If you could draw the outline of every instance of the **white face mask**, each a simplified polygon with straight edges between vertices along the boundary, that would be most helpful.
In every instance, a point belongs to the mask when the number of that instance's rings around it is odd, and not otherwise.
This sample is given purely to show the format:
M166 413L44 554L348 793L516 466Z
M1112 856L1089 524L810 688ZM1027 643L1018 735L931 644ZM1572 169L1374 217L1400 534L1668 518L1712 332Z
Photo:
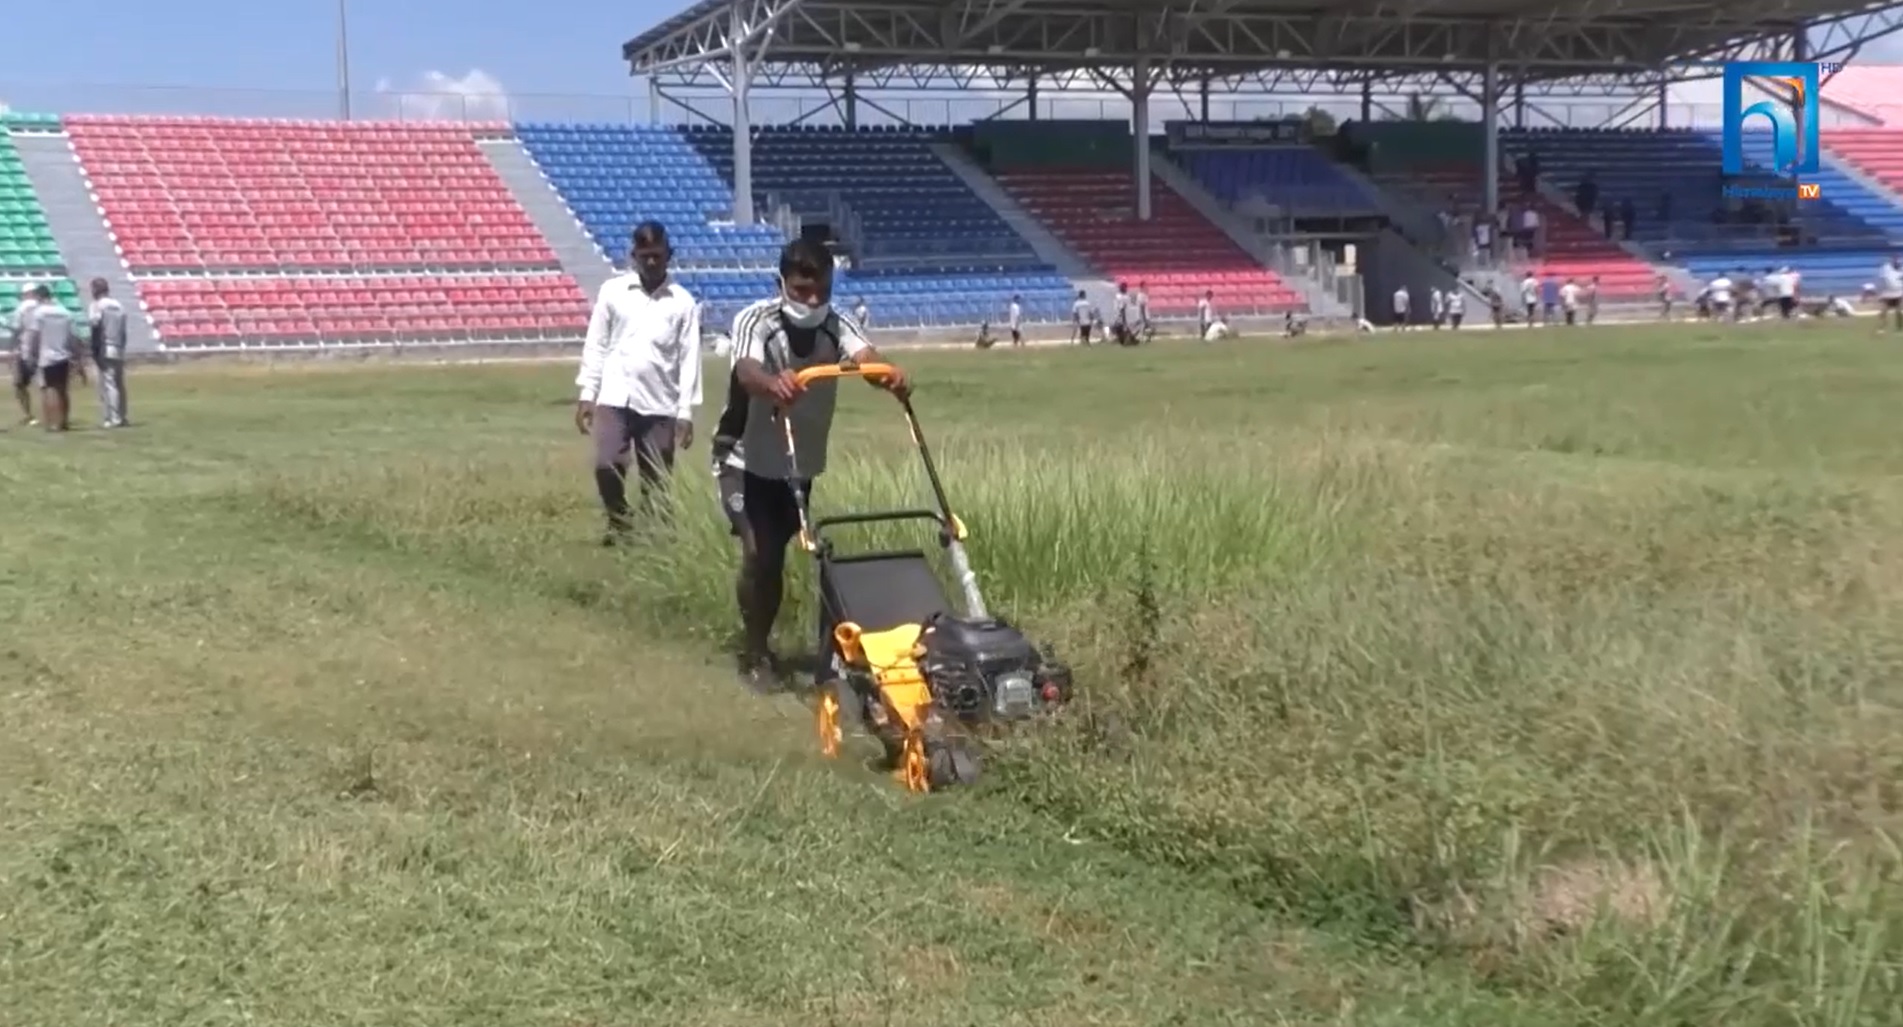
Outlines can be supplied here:
M810 306L783 296L781 307L783 315L790 324L803 329L816 329L823 324L830 312L830 303L823 303Z

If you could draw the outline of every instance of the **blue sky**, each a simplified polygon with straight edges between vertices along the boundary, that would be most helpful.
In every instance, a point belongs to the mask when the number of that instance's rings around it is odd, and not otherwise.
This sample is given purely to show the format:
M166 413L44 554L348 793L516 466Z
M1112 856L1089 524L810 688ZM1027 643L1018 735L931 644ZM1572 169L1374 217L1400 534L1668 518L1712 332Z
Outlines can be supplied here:
M15 42L0 67L0 100L18 109L156 110L165 107L245 115L249 110L208 111L209 100L246 106L316 106L306 117L326 114L335 90L335 0L87 0L84 46L36 52ZM548 98L532 105L558 107L569 96L579 109L589 106L582 97L630 97L638 92L618 54L623 41L686 8L691 0L349 0L353 87L369 95L381 81L396 90L418 88L433 72L461 82L473 68L491 76L511 93ZM51 38L79 43L79 35L62 26ZM149 87L193 87L190 94ZM106 90L103 85L148 87Z
M691 0L349 0L354 113L359 117L513 117L524 120L646 120L650 109L644 84L629 77L618 53L623 41L683 10ZM321 117L335 115L335 0L87 0L84 48L41 49L12 45L0 67L0 101L18 109L65 112L198 113L244 116ZM1674 103L1716 107L1716 82L1674 88ZM1903 56L1903 47L1894 36L1871 48L1861 60L1893 61ZM981 100L979 109L914 113L925 120L969 120L993 106ZM1066 112L1071 117L1108 117L1094 109ZM79 42L79 35L64 31L54 37ZM506 107L493 101L506 91Z

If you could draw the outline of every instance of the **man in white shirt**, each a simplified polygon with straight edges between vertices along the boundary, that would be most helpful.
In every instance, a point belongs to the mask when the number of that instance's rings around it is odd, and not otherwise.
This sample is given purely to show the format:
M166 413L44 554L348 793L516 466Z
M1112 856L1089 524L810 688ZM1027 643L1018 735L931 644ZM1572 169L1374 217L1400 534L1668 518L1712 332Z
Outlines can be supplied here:
M1011 334L1013 348L1024 346L1022 331L1023 310L1020 295L1012 294L1007 309L1007 324Z
M856 322L831 308L833 265L823 244L798 238L785 246L780 259L781 294L745 307L733 323L734 350L725 406L717 425L712 448L718 492L733 534L740 539L742 557L735 588L743 624L741 676L757 689L767 690L779 674L768 642L782 603L786 549L800 530L800 504L810 497L814 482L825 471L838 382L829 379L802 389L796 371L844 362L885 363ZM910 392L901 372L878 385L900 397ZM790 420L794 452L789 454L779 417Z
M1711 280L1707 287L1708 301L1714 321L1723 321L1728 319L1732 308L1734 283L1731 278L1721 272L1718 276Z
M870 329L870 313L868 305L864 299L860 298L856 302L852 312L854 318L863 329Z
M1778 268L1769 279L1770 298L1775 302L1782 319L1790 319L1795 315L1797 308L1797 292L1799 277L1789 266Z
M1409 324L1409 312L1411 297L1408 287L1403 285L1394 292L1392 299L1394 326L1395 331L1405 330Z
M1084 291L1080 289L1072 306L1074 326L1073 341L1088 346L1091 342L1091 333L1094 317L1093 309Z
M1896 331L1903 332L1903 256L1893 256L1879 269L1878 288L1881 305L1877 319L1878 333L1884 332L1886 317L1890 320Z
M37 368L31 361L23 345L28 320L37 301L34 297L35 284L22 283L16 308L11 314L7 329L11 349L13 353L13 386L17 401L22 413L21 423L29 427L38 424L33 414L32 389L37 377Z
M1197 305L1199 326L1198 331L1198 337L1208 340L1210 331L1217 321L1213 301L1213 290L1206 290L1204 296L1199 300Z
M593 438L596 485L609 522L603 545L616 545L633 525L625 488L631 453L639 470L644 512L655 512L654 497L673 467L675 448L689 448L693 440L693 412L702 400L699 305L691 294L667 275L671 249L665 227L651 220L635 228L631 261L635 270L612 277L600 290L592 314L576 384L580 391L574 417L577 430Z
M1450 328L1456 330L1460 328L1464 319L1464 300L1465 283L1457 282L1453 288L1446 293L1445 310Z
M1560 301L1565 323L1568 327L1575 326L1581 292L1580 287L1571 279L1567 279L1563 284L1560 290Z
M1437 285L1430 290L1430 319L1433 327L1436 331L1443 326L1446 315L1446 296Z
M1529 328L1536 323L1540 290L1540 281L1532 271L1528 271L1520 284L1520 295L1526 324Z
M1147 332L1150 328L1150 315L1147 292L1147 282L1139 280L1133 298L1133 302L1136 321L1136 327L1139 332Z

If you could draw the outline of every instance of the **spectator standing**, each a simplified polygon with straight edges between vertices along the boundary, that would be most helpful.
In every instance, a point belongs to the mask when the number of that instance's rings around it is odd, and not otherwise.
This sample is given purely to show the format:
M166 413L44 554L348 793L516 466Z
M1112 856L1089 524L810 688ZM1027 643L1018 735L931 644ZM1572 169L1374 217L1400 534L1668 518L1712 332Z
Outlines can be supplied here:
M1024 343L1022 332L1023 311L1020 294L1012 294L1007 309L1007 324L1011 334L1013 348L1023 347Z
M30 364L38 369L42 389L41 406L43 423L47 431L64 432L70 429L70 378L76 373L84 384L85 374L76 349L71 316L64 307L54 302L49 288L41 283L33 287L34 305L27 316L21 344Z
M18 303L8 322L9 347L13 355L13 389L22 414L21 423L29 428L38 424L34 416L31 391L37 376L37 370L25 348L26 323L37 301L34 296L35 286L31 283L22 283Z
M126 313L121 302L111 295L109 285L104 278L94 278L90 284L92 299L88 312L91 355L98 375L98 390L102 411L102 427L109 429L123 428L128 424L127 413L128 403L125 379L125 358L127 339Z
M1091 342L1091 335L1093 320L1093 309L1084 290L1079 290L1072 306L1074 329L1073 342L1088 346Z
M631 453L640 473L644 512L653 513L653 501L672 469L676 449L692 446L693 414L702 401L699 305L691 294L668 276L671 248L664 226L647 221L633 231L632 272L622 273L603 284L592 313L579 374L576 428L593 439L596 486L609 522L603 545L616 545L633 524L625 488Z

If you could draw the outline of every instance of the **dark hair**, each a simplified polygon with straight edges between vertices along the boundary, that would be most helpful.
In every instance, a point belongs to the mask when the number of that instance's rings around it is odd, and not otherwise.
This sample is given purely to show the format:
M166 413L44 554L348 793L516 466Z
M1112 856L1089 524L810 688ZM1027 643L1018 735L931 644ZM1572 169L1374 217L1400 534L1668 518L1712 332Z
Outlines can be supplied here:
M102 277L94 277L89 284L90 291L94 294L101 296L109 294L109 283Z
M645 245L658 245L671 248L667 230L664 225L657 221L649 220L641 223L634 228L632 236L632 246L637 247Z
M35 284L30 291L30 295L39 300L45 301L52 299L52 291L46 284Z
M800 276L820 280L828 280L833 268L832 256L823 243L804 237L789 241L781 252L779 264L780 277Z

